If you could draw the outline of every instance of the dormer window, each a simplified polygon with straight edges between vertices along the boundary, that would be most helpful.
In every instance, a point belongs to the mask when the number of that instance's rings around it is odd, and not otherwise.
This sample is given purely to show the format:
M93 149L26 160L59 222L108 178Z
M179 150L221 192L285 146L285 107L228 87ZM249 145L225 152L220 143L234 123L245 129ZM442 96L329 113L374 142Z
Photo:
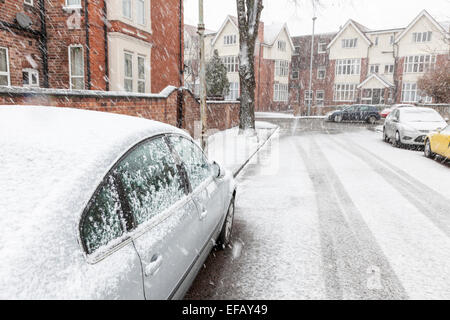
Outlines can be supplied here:
M356 48L357 46L357 40L359 39L355 38L353 39L343 39L342 42L342 48Z
M427 42L431 41L432 36L432 32L431 31L429 32L425 32L413 33L413 42L419 43L422 42Z

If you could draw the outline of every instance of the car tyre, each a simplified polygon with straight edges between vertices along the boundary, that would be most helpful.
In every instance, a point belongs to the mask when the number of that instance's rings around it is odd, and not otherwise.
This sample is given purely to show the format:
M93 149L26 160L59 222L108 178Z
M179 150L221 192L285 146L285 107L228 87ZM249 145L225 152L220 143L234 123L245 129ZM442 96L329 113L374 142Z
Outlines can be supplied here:
M388 143L389 142L389 138L387 136L385 126L383 129L383 138L384 142Z
M368 123L372 125L374 125L377 121L376 117L374 116L370 116L367 120Z
M401 138L400 135L399 131L396 131L394 140L393 141L393 146L397 148L401 148L402 146Z
M427 158L434 159L436 154L432 152L431 148L431 144L429 139L427 139L425 143L424 152L424 153Z
M343 119L342 120L342 115L337 115L335 118L335 122L340 123L341 123Z
M226 248L226 246L230 244L232 235L234 221L235 205L235 201L234 196L232 200L231 200L223 226L217 242L217 248L222 250Z

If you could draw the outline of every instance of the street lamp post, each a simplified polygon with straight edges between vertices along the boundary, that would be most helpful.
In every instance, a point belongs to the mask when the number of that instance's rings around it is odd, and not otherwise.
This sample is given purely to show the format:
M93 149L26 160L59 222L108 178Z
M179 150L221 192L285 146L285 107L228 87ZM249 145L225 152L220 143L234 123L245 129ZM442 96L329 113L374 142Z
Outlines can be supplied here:
M308 116L311 116L311 108L313 96L312 93L312 78L314 50L315 30L315 22L317 18L315 15L312 19L313 21L313 27L312 36L311 47L310 66L310 76L309 80L308 105Z
M207 134L206 136L207 128L207 106L206 99L207 95L206 82L206 77L205 54L205 30L203 8L203 0L199 0L199 20L198 29L200 48L200 72L199 76L200 86L200 105L201 127L201 146L204 151L207 147Z

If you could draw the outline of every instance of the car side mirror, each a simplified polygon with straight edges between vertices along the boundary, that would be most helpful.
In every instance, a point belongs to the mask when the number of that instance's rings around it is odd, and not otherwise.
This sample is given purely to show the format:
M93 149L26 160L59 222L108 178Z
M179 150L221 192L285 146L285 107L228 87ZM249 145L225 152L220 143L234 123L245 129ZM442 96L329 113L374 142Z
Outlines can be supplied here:
M223 178L225 175L225 170L223 170L221 166L215 161L213 161L211 165L212 169L213 177L219 179Z

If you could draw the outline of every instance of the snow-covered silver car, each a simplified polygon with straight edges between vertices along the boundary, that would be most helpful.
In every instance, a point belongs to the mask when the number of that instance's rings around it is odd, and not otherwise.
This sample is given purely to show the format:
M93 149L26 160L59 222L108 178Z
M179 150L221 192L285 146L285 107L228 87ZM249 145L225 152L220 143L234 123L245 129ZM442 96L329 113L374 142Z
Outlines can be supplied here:
M390 141L395 146L410 145L423 146L426 137L429 133L446 127L447 123L438 112L430 108L416 107L403 107L396 109L390 113L385 122L383 129L383 138L386 142Z
M115 114L50 107L0 106L0 299L175 299L183 297L215 244L229 242L233 223L236 186L231 173L223 170L214 162L209 162L201 150L187 134L177 128L153 121Z

